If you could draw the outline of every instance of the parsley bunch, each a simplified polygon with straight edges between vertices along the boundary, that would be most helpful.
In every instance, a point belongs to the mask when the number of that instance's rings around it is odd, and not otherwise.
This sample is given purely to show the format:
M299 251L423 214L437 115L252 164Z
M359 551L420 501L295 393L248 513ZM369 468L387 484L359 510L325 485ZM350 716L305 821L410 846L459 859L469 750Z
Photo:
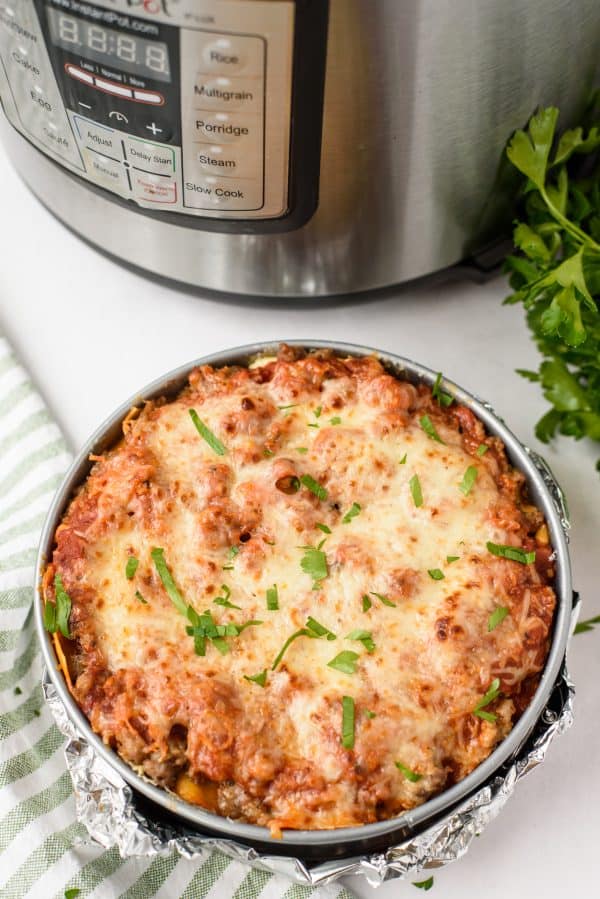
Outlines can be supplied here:
M579 439L585 436L600 441L600 164L597 151L600 146L600 93L590 108L591 126L587 132L581 127L566 131L557 140L556 127L559 114L557 108L542 109L531 118L525 131L516 131L506 150L509 161L526 177L522 193L523 220L516 223L513 238L518 253L507 257L506 266L514 292L505 303L523 302L527 315L527 321L544 359L537 372L518 370L525 378L539 383L551 407L536 425L536 436L546 443L558 432Z

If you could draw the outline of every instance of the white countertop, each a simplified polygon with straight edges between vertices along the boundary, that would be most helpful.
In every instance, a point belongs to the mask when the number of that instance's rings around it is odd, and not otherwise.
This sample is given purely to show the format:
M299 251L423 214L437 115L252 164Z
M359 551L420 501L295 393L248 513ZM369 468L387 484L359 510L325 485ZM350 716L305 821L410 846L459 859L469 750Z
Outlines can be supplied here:
M600 476L593 470L600 446L563 439L550 448L540 446L533 436L533 424L546 408L538 387L516 376L515 367L536 368L536 351L528 336L522 308L501 306L507 287L502 277L482 286L464 282L442 286L398 289L392 296L343 305L316 300L313 306L296 307L293 302L259 305L243 300L226 302L190 296L135 275L93 251L54 220L19 181L0 150L1 211L0 216L0 330L5 332L26 364L75 449L123 399L170 368L214 350L267 338L318 338L361 343L417 359L486 398L522 440L544 454L567 493L571 509L574 583L584 599L583 618L600 613L600 589L597 583L600 523ZM504 811L486 830L461 861L435 873L434 895L450 899L563 899L564 895L591 896L598 892L600 817L600 629L575 637L570 654L570 668L578 689L575 727L551 747L548 760L522 783ZM418 895L409 884L393 881L377 891L380 898ZM363 898L376 895L362 880L352 879L348 885Z

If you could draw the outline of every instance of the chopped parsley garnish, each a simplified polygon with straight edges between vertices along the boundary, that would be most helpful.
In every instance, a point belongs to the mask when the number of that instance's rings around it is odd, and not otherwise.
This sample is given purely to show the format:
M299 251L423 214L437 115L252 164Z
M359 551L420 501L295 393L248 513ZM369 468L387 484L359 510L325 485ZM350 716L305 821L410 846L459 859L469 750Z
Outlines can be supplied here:
M328 667L335 669L347 674L352 674L356 673L356 666L360 657L358 653L348 650L344 650L337 655L327 663Z
M357 629L350 632L345 639L357 641L362 643L367 652L372 653L376 648L370 631L361 629Z
M64 895L64 899L75 899L80 893L82 891L78 888L70 888L65 890Z
M186 616L188 612L188 607L180 593L164 558L164 550L161 548L153 548L151 552L151 556L164 587L173 604L182 615Z
M364 711L365 718L372 719L376 717L376 713L370 710L366 709Z
M328 573L326 554L321 550L325 540L319 543L317 547L307 546L303 546L304 554L300 563L302 570L310 576L313 580L313 589L318 589L320 585L320 581L327 577Z
M325 637L329 641L337 639L336 635L330 630L321 624L312 617L308 617L306 624L306 627L310 630L318 637Z
M307 628L301 628L288 637L279 653L271 666L271 670L275 670L283 658L285 653L293 641L302 636L312 637L316 635L311 634Z
M221 585L221 590L224 594L217 597L213 600L213 604L232 609L241 610L241 607L237 606L230 602L231 590L227 585Z
M322 413L322 406L317 406L313 413L313 414L316 419L319 419ZM319 428L319 424L316 422L310 422L312 423L308 423L308 427L317 428Z
M297 446L296 451L302 454L304 454L308 453L308 448L306 447L298 447Z
M279 608L278 593L278 589L276 583L272 587L267 589L266 594L266 601L267 609L271 611L278 610Z
M399 464L403 465L406 464L407 458L407 453L405 453L403 457L399 460Z
M260 686L264 688L266 684L267 678L267 669L265 669L257 674L252 676L244 675L244 677L247 681L255 683Z
M327 640L336 640L335 634L311 617L308 617L305 627L296 631L287 639L272 665L270 670L275 670L281 661L284 655L291 643L300 637L305 636L314 639L318 639L325 636Z
M241 625L230 622L222 625L217 625L210 611L206 610L203 614L199 615L192 606L187 606L186 616L192 625L185 628L189 635L194 637L194 647L197 655L204 656L206 652L206 639L210 640L214 647L223 655L227 654L231 649L224 637L238 637L246 628L263 624L261 620L250 620Z
M576 634L592 631L596 625L600 624L600 615L598 615L586 620L579 622L576 626L573 633Z
M126 564L125 573L127 579L130 580L134 577L136 572L139 565L139 560L133 556L129 556Z
M354 749L355 739L355 707L354 698L347 696L342 696L342 729L341 742L343 747L347 749Z
M231 546L227 553L227 559L231 561L238 555L240 551L239 547L235 546ZM222 570L234 570L234 566L232 564L222 565Z
M226 454L226 448L221 442L199 417L195 409L189 409L189 413L196 429L200 435L217 455L222 456Z
M439 435L436 430L431 420L428 415L423 415L419 421L422 428L425 433L432 439L444 445L444 442Z
M488 451L489 447L485 444L480 444L476 450L476 454L481 457Z
M374 596L380 600L385 606L397 608L396 604L390 600L385 596L379 593L371 591L370 595Z
M363 612L365 612L369 610L372 606L372 602L367 594L362 595L362 608Z
M449 564L458 560L459 560L460 557L458 556L452 556L450 555L446 557L446 562Z
M445 578L444 573L438 568L434 569L427 570L429 575L433 580L441 580Z
M278 405L277 409L278 408L281 411L285 411L298 406L298 404L296 403L291 403L293 404L282 405Z
M354 518L360 514L361 510L361 506L358 502L353 502L350 508L343 517L342 520L343 523L348 523Z
M418 882L412 882L412 885L417 888L421 889L425 891L429 891L433 887L434 881L434 877L432 876L425 880Z
M138 601L143 604L148 604L148 602L143 596L139 590L135 590L135 596Z
M263 450L263 455L266 457L272 457L274 454L274 452L268 448L265 447Z
M473 710L473 714L489 722L495 722L497 719L497 715L491 712L485 711L485 707L487 706L497 699L500 694L500 680L496 677L491 683L486 693L479 701Z
M423 499L421 486L420 481L418 475L415 474L409 481L409 485L414 504L417 508L423 506Z
M439 405L443 407L447 407L451 405L454 400L452 396L442 391L441 387L442 373L438 372L434 383L432 387L432 395L437 400Z
M337 416L335 416L330 419L330 423L333 427L334 426L341 424L341 417Z
M16 686L13 691L13 694L17 696L22 695L22 689L18 686Z
M70 597L66 591L60 574L57 573L54 578L55 594L55 603L46 601L44 608L44 626L47 631L55 634L58 630L66 639L71 639L71 635L69 631L69 619L72 605Z
M498 606L494 611L489 617L488 622L488 632L493 631L504 619L509 613L509 608L502 606Z
M327 499L328 495L328 491L311 476L306 474L300 477L300 483L313 493L318 499L323 500Z
M530 564L534 562L536 558L535 551L526 552L523 548L497 544L487 541L486 546L489 552L497 556L502 557L524 564Z
M330 528L326 525L322 523L317 522L314 526L323 532L323 533L327 534L331 534L332 532Z
M401 763L402 762L395 761L394 764L410 782L415 783L422 779L423 775L417 773L413 770Z
M478 472L477 468L474 466L468 466L465 472L459 488L466 497L469 494L473 487L477 478Z

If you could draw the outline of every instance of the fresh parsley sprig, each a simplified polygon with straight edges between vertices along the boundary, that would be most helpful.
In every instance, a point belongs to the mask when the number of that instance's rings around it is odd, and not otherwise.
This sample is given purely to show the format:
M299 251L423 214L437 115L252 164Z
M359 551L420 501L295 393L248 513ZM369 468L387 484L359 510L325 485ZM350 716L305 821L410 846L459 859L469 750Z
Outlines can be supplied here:
M559 112L552 107L539 110L530 120L525 131L517 131L508 144L507 158L526 178L522 193L522 220L516 223L513 238L517 253L508 256L505 265L514 291L506 303L523 303L534 339L544 358L537 372L517 370L526 379L539 383L551 407L536 425L536 436L547 443L557 432L578 439L585 437L600 441L600 166L597 159L600 146L600 92L596 92L589 111L590 126L586 134L581 127L566 131L557 140L556 129ZM580 164L582 155L587 157L585 172Z

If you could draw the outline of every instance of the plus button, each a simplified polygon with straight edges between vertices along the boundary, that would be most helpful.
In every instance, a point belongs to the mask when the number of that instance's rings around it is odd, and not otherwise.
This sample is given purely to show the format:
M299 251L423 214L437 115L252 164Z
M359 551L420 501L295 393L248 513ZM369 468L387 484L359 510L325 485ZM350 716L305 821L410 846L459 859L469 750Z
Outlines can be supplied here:
M150 123L152 124L146 126L147 130L151 131L154 136L163 132L163 129L158 127L155 122Z

